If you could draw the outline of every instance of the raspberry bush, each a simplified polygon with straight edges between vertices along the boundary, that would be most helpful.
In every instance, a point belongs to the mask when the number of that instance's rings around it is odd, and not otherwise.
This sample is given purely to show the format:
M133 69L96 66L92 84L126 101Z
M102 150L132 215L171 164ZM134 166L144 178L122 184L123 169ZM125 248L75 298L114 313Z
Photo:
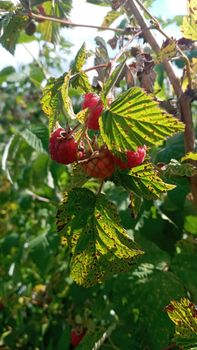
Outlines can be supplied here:
M2 123L0 129L0 142L2 170L0 176L0 247L1 267L0 275L0 349L11 349L47 350L96 349L142 350L191 349L196 347L196 317L195 306L197 302L196 255L196 155L194 147L194 128L196 124L192 117L196 110L196 53L195 0L188 1L188 15L184 17L181 29L182 37L177 40L168 36L162 29L163 22L149 13L149 2L137 0L117 1L92 0L88 2L111 7L101 25L103 30L109 27L113 36L106 42L100 31L95 39L94 50L88 50L86 43L80 44L76 56L68 62L69 45L63 36L67 27L77 26L68 18L73 1L33 1L21 1L16 5L9 1L0 1L0 44L13 55L18 44L34 41L39 42L39 58L19 69L9 66L0 71ZM155 29L164 36L164 42L160 48L154 37ZM180 79L175 75L179 66ZM57 44L56 52L52 44Z

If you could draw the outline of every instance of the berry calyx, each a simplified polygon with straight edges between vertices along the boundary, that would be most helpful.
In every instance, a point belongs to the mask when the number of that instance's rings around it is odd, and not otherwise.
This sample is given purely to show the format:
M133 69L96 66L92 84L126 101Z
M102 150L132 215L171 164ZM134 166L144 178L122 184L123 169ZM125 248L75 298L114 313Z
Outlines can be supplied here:
M65 164L69 164L74 162L83 157L83 151L78 149L78 145L71 132L66 131L64 128L59 128L53 132L50 137L49 144L49 150L52 160L53 160L59 163Z
M107 177L110 177L114 171L115 167L114 158L112 154L106 149L105 148L98 150L94 151L92 155L83 163L82 162L82 166L84 170L90 177L94 177L103 179Z
M97 130L99 130L99 125L98 120L103 110L103 104L99 96L93 93L89 93L84 95L84 100L82 106L83 109L88 108L89 108L89 115L87 119L87 125L88 129Z
M124 161L117 157L114 157L114 161L116 165L122 169L130 169L137 166L142 164L143 163L146 156L146 147L145 145L143 146L139 146L137 150L136 151L132 151L128 150L126 154L127 158L127 161Z

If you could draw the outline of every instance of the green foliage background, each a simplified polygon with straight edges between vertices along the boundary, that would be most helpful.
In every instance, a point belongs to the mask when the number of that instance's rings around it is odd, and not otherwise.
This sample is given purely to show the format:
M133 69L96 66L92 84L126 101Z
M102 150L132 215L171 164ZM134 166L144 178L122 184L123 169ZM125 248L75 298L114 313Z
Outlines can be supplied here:
M79 186L81 181L80 174L73 174L71 168L51 162L48 153L48 121L41 108L41 84L45 78L45 69L62 73L62 59L53 60L53 47L44 45L42 39L52 40L52 36L58 37L56 27L49 27L40 32L42 37L35 37L41 44L40 58L42 66L33 61L28 67L21 66L17 71L12 67L7 67L0 71L1 93L0 111L1 115L0 134L0 152L2 165L0 175L0 303L0 349L49 350L64 350L71 349L70 340L71 329L79 325L88 330L84 340L77 348L87 350L92 348L109 329L109 335L100 349L141 350L161 350L171 344L175 328L164 310L171 300L186 296L197 304L197 278L196 274L197 258L196 238L197 230L196 214L191 202L189 183L184 172L182 177L176 175L173 164L167 182L177 185L175 189L162 195L160 199L143 199L137 218L129 207L130 201L126 190L119 186L113 188L108 181L103 188L107 199L116 205L119 211L122 225L145 253L137 261L126 273L115 275L105 282L89 288L80 287L70 278L68 249L61 245L61 237L56 231L56 214L63 192L71 189L78 176ZM151 148L151 158L154 162L169 163L171 159L179 161L184 155L183 135L179 134L170 138L160 146ZM76 91L74 81L68 93L73 102L75 113L79 112L81 90ZM157 65L158 75L156 83L161 87L163 95L167 98L168 94L161 66ZM24 31L15 33L14 39L23 41ZM66 53L70 44L61 39L62 50ZM97 184L93 180L89 184L89 189L97 189ZM86 76L83 81L75 83L87 88ZM65 13L69 14L70 6L63 9ZM70 65L74 72L81 68ZM104 1L92 1L100 4Z

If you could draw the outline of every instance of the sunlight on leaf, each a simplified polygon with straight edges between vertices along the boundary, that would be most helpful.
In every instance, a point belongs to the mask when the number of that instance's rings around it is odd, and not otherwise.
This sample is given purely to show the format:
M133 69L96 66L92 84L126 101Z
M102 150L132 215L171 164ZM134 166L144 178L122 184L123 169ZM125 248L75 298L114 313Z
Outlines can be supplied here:
M173 186L175 185L165 183L159 176L157 172L153 167L152 163L145 163L132 169L127 173L123 171L116 172L116 174L112 177L114 182L118 185L120 185L126 189L131 191L135 193L136 195L144 197L148 199L155 198L159 198L161 194L173 189L177 186Z
M189 0L188 3L188 15L183 18L183 23L180 29L181 29L182 32L184 37L188 39L190 39L194 41L197 40L197 9L196 0Z
M181 346L182 349L192 350L193 349L197 349L197 307L188 299L182 297L180 301L173 301L166 307L166 311L168 315L176 326L175 337L176 344Z
M136 150L137 146L146 144L151 146L161 144L162 141L176 133L184 130L184 124L182 123L172 116L163 112L155 101L140 88L136 87L137 88L132 88L121 94L119 96L102 115L99 121L101 131L101 135L110 150L114 151L123 152L127 150Z
M118 216L114 205L108 201L104 195L97 196L89 190L84 188L75 188L65 196L64 202L60 205L57 216L57 228L59 228L61 235L66 237L69 250L72 255L70 264L71 276L77 283L87 287L100 283L118 273L129 270L130 266L134 264L136 256L143 253L132 240L127 236L126 232L120 225Z

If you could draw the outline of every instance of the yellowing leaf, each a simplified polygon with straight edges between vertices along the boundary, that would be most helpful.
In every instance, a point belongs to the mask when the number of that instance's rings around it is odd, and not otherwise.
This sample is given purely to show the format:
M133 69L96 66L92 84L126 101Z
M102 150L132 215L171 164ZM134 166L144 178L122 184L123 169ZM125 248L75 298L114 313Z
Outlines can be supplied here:
M64 106L64 108L66 112L69 116L71 119L75 119L75 116L72 105L72 102L68 94L70 78L71 74L70 71L64 78L64 82L61 87L61 93Z
M112 10L108 12L104 18L102 24L103 27L108 27L119 17L124 13L122 11L118 11Z
M177 49L176 46L177 44L176 39L172 39L168 44L161 48L160 52L157 55L156 60L155 58L155 63L158 64L162 62L164 58L169 58L167 59L173 58L176 54Z
M62 235L66 238L70 254L71 252L70 268L72 278L79 284L88 287L102 282L106 279L112 277L114 274L129 270L131 265L135 262L135 258L142 253L135 243L131 240L124 229L120 225L115 206L106 199L104 195L97 196L92 192L85 188L76 188L71 191L66 196L58 211L57 218L57 227Z
M166 311L168 315L176 326L175 337L176 344L181 346L182 349L192 350L197 349L197 310L195 305L191 301L186 298L181 298L181 301L173 301L166 307Z
M188 39L195 40L193 41L197 40L197 7L196 0L188 0L188 15L183 18L183 23L180 29L181 29L182 32L184 37Z
M174 189L175 187L174 185L168 184L161 179L151 163L145 163L141 165L130 170L128 173L124 172L118 172L114 175L113 179L116 184L121 186L128 190L132 191L137 195L149 199L153 198L154 199L159 198L161 194L167 191Z
M197 161L197 153L194 153L190 152L185 155L185 156L181 158L181 162L185 161L186 160L192 160Z

